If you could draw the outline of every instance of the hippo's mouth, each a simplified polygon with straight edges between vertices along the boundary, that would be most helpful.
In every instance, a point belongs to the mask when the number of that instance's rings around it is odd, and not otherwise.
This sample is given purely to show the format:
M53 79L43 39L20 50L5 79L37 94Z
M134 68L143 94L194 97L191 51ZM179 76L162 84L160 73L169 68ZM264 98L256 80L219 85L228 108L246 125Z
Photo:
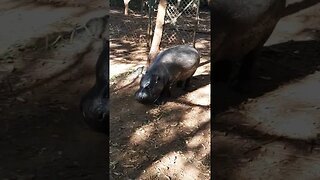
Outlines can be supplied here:
M138 90L135 94L135 99L139 102L143 104L152 104L156 102L160 97L160 95L152 95L152 93L146 93L143 88L142 90Z

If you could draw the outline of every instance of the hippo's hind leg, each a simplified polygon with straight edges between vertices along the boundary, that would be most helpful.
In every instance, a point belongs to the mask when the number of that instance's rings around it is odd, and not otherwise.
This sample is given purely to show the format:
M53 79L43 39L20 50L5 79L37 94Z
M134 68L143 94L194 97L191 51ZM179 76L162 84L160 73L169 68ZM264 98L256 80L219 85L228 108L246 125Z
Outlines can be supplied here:
M183 90L187 90L188 86L189 88L191 77L187 78L186 80L182 80L177 82L177 86L178 88L182 88Z
M247 92L252 88L250 88L252 77L253 69L257 55L258 51L257 50L253 50L242 59L241 64L238 71L238 75L236 83L234 84L234 88L239 91L243 92Z

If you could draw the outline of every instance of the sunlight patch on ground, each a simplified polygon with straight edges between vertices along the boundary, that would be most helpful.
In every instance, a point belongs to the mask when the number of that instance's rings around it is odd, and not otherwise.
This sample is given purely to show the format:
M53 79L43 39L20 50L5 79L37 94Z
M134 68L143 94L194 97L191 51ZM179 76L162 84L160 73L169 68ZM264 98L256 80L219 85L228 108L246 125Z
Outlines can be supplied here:
M320 72L317 72L299 81L282 87L261 97L257 98L257 101L244 105L245 111L248 117L248 123L253 124L260 123L257 129L268 133L291 138L303 139L318 138L318 129L320 126L320 98L319 93L320 85L319 81L320 77Z
M141 66L146 66L147 50L147 48L140 44L136 44L130 41L121 40L115 39L111 39L110 44L110 50L111 48L110 57L110 76L111 80L114 77L118 76L123 73L130 71L137 68Z
M186 99L194 104L205 106L211 105L210 104L210 84L209 84L190 93L186 96Z
M98 10L91 12L90 8L87 12L83 12L83 7L66 7L54 8L50 6L42 5L30 5L30 3L17 8L15 11L11 11L1 12L3 13L0 19L1 23L7 24L0 29L0 38L1 44L0 49L0 53L4 52L7 48L17 43L24 43L28 41L32 38L35 38L43 36L50 32L59 31L69 30L73 28L76 23L82 23L86 22L90 18L95 17L103 14L103 10ZM23 33L19 32L23 29Z
M210 111L208 110L203 110L203 108L195 107L190 111L185 113L184 119L181 123L187 128L193 129L200 126L203 123L210 121Z
M121 74L123 72L129 71L130 69L134 69L138 67L136 64L118 64L110 63L110 66L113 68L110 68L110 76L111 78Z
M186 140L186 143L188 148L193 150L188 152L194 153L197 155L196 159L201 159L205 157L210 154L210 141L211 143L210 134L210 130L208 126L207 130L197 134L189 139L190 140ZM196 149L199 151L195 151L192 149Z
M197 179L200 172L198 169L193 166L189 165L190 164L185 157L181 152L170 152L169 154L157 161L152 164L153 165L144 171L146 172L144 173L156 175L152 178L157 178L162 179L160 178L171 179ZM144 175L143 174L140 178L144 179L149 177L144 177ZM178 173L173 173L176 172Z
M278 23L276 27L271 36L265 44L265 46L269 46L271 45L289 41L290 40L301 41L317 39L316 37L317 35L317 31L319 34L320 24L320 18L318 18L320 14L320 3L301 11L286 17L282 18Z
M207 44L203 42L209 42L207 41L198 41L197 43L196 41L195 47L196 49L207 48Z
M155 128L153 123L151 123L146 125L145 125L137 129L136 130L132 135L130 138L130 143L134 145L141 144L143 144L143 142L149 139L150 135L154 132L154 128Z

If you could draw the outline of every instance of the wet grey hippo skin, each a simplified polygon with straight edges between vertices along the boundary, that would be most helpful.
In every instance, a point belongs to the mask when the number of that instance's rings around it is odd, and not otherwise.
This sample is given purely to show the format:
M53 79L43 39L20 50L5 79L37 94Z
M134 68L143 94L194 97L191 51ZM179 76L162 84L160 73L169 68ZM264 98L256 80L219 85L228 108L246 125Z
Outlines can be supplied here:
M96 81L94 85L82 98L80 103L81 109L85 122L92 128L97 131L107 133L107 126L109 115L109 57L109 40L103 40L103 48L101 53L96 64Z
M184 89L186 89L189 84L191 78L195 72L199 65L200 60L200 56L197 50L190 46L184 45L179 45L167 49L159 53L149 68L143 76L140 82L140 86L139 90L135 94L135 99L139 102L145 104L161 104L165 103L165 99L170 96L170 89L173 84L177 84L181 86L184 84Z
M231 80L241 81L250 78L250 74L253 64L253 60L259 49L261 49L273 31L278 21L280 20L282 13L285 9L285 0L211 0L209 3L213 19L212 24L213 26L212 47L213 76L214 80Z

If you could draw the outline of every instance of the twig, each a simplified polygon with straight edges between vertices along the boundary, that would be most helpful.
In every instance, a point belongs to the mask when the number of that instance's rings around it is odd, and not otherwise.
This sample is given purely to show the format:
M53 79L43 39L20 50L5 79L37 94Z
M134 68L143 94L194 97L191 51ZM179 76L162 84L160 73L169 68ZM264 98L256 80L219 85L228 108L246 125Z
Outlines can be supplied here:
M50 46L54 46L61 38L63 36L59 35L56 39Z
M84 26L83 26L86 31L89 35L89 36L94 37L94 36L85 24Z
M70 37L70 43L74 42L73 41L76 30L77 29L74 29L71 34Z

